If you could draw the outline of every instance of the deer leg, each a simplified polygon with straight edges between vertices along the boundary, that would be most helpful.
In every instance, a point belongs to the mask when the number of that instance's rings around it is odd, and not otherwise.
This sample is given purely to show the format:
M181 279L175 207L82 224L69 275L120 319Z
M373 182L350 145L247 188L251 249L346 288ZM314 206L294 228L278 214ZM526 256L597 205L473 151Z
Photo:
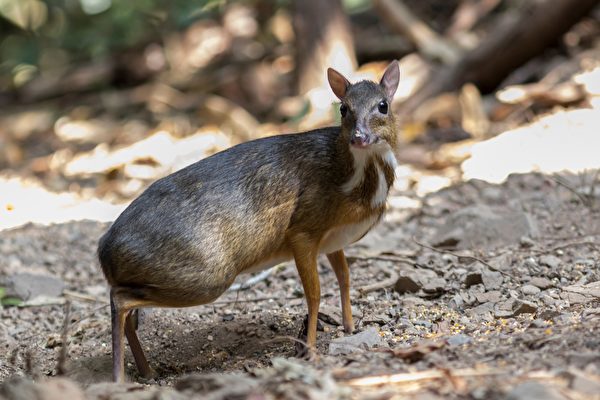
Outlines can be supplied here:
M350 299L350 275L348 265L343 250L340 250L326 255L336 275L340 290L341 297L342 315L344 330L347 333L352 333L354 329Z
M139 372L141 376L147 379L151 379L157 376L156 372L150 367L140 343L136 332L138 325L138 310L130 310L126 318L125 327L125 334Z

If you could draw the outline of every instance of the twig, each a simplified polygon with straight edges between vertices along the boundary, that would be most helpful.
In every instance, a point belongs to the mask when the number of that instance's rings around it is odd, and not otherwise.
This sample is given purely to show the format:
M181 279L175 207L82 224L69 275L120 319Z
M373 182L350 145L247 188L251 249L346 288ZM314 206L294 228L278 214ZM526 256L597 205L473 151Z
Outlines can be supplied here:
M264 270L256 275L251 277L244 282L234 284L226 290L229 291L234 291L243 290L247 289L256 284L264 280L270 276L272 272L275 267Z
M292 336L286 335L282 336L278 336L274 337L274 338L261 340L261 344L266 344L279 342L284 341L291 341L295 343L300 344L307 346L307 345L306 341L300 339Z
M302 296L294 296L286 297L275 296L271 297L266 297L250 299L238 300L229 300L217 301L210 303L206 304L207 306L214 305L224 305L238 303L246 303L259 302L273 300L290 300L302 298ZM322 297L326 297L324 294Z
M71 302L67 301L65 304L65 313L62 330L61 336L62 344L59 355L57 363L57 375L61 376L66 374L66 366L68 351L68 335L70 316L71 306Z
M402 373L385 375L371 376L353 379L340 382L350 386L358 387L410 383L425 380L441 379L448 378L449 375L455 377L471 377L506 374L509 372L501 370L486 370L464 369L451 371L444 370L428 370L411 373Z
M97 312L103 309L108 307L108 304L104 304L104 305L98 307L92 310L88 313L84 315L80 318L78 319L74 319L74 322L73 320L72 325L76 324L74 323L79 323L83 321L92 317L96 317L97 316Z
M365 256L356 256L348 256L346 257L348 261L361 260L372 260L370 259L385 261L404 263L415 266L416 262L410 258L392 255Z
M33 349L29 348L25 351L24 358L25 363L24 367L26 375L31 376L31 377L35 374L34 369L34 363L32 350Z
M556 250L561 250L570 247L582 245L589 245L597 249L600 246L595 241L585 240L584 241L580 241L559 245L554 247L550 249L540 250L535 251L533 254L535 255L552 253L558 251Z
M382 281L368 285L362 286L357 289L360 295L362 296L368 293L379 290L383 289L387 289L394 286L397 282L400 276L393 270L390 269L386 271L390 277Z
M439 249L420 242L415 238L413 236L412 240L418 245L424 248L426 248L439 253L452 255L458 258L464 258L479 262L489 268L490 270L498 272L509 277L514 278L511 274L493 267L492 265L478 257L466 255L461 255L451 251L447 250Z
M63 305L66 300L61 297L51 297L41 295L43 296L38 296L32 299L22 303L17 306L21 308L32 307L39 307L59 305Z
M580 193L574 188L568 184L557 177L553 176L549 176L549 178L553 180L554 182L563 187L578 197L581 201L586 207L591 208L592 205L590 199L585 195Z
M300 345L307 349L308 349L307 342L299 338L294 337L292 336L286 335L284 336L278 336L271 339L266 339L261 341L261 344L266 344L279 342L284 341L290 341L294 342L296 346ZM316 361L320 360L320 355L316 351L309 353L311 361Z
M564 241L569 240L584 239L593 237L600 236L600 232L591 232L583 235L577 236L570 235L556 236L540 236L537 238L542 239L554 241Z
M73 291L68 290L64 290L63 293L65 296L76 300L80 300L88 302L99 303L104 303L108 304L108 300L104 299L98 298L94 296L84 294Z

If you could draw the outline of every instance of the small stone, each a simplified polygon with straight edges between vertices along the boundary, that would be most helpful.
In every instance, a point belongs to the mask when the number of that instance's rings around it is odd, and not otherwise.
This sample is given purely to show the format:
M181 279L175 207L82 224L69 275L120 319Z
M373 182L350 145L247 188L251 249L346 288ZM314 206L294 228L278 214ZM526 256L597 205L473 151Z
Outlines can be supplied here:
M468 273L465 279L465 284L468 288L469 287L474 285L483 283L482 277L482 273L478 271L479 272L472 272Z
M597 308L588 308L583 310L582 317L585 318L591 317L594 318L600 316L600 308L596 307Z
M529 328L546 328L548 325L548 323L542 319L539 319L539 318L532 321L531 322L529 326Z
M415 320L414 319L413 324L417 326L422 326L428 329L432 327L432 323L430 321L426 320Z
M525 382L518 385L511 390L506 397L507 400L561 400L565 399L556 388L553 388L551 384L543 383L545 384L531 381L529 382Z
M481 400L488 399L491 397L487 388L479 387L475 387L471 392L471 397L475 399L476 400Z
M523 300L516 300L513 304L513 308L512 306L514 316L515 316L526 313L535 313L537 310L537 306L535 303Z
M362 321L363 319L363 323L370 324L372 323L377 324L381 326L382 325L388 324L391 320L387 315L387 313L378 313L374 314L370 314L366 316L363 316Z
M21 273L8 277L4 284L6 287L6 294L12 297L16 297L24 301L28 301L41 296L50 298L60 296L65 286L64 282L60 279L51 275L47 275L26 273Z
M481 204L475 204L460 209L448 216L435 233L429 240L434 246L449 245L458 249L470 249L474 248L491 249L515 243L518 238L524 236L537 236L538 229L532 217L522 211L512 210L505 207L492 207Z
M201 374L191 374L184 376L175 382L174 387L178 393L186 392L190 393L194 393L194 397L199 398L228 399L249 398L248 394L254 392L260 381L237 373L230 374L208 373ZM284 366L280 358L272 358L273 368L282 370L277 372L282 375L286 372L292 375L296 374L296 364L289 360L289 367ZM113 396L99 397L97 398L144 399L158 398L163 399L184 399L188 396L164 396L165 392L146 397L138 396Z
M329 324L338 326L342 325L342 318L341 309L338 307L334 307L326 305L322 305L319 309L318 318L322 321Z
M400 318L398 321L397 326L404 329L406 328L413 327L414 324L407 318Z
M595 264L595 261L592 259L578 259L574 261L575 266L576 265L581 265L588 268L593 268Z
M420 285L414 280L408 276L401 276L397 281L395 285L395 289L398 293L402 294L407 293L414 293L420 290Z
M571 381L571 385L570 385L572 389L589 395L598 395L600 392L600 383L597 379L593 380L583 375L575 375Z
M377 345L382 345L382 339L377 328L371 327L364 331L353 335L334 339L330 342L329 349L329 355L338 355L349 354L369 349Z
M497 302L501 300L502 298L502 293L499 291L496 290L487 292L480 293L476 293L475 295L477 299L477 301L481 303L492 302Z
M477 300L474 294L472 291L461 291L460 294L463 300L466 305L471 305L475 304L476 300Z
M534 246L535 244L535 243L531 238L527 236L523 236L522 238L521 236L519 243L521 247L526 248L530 248Z
M569 365L572 365L578 368L583 368L597 361L600 357L600 351L592 351L586 350L588 351L572 352L568 353L568 361Z
M479 318L484 317L491 315L494 311L494 304L490 302L479 305L479 306L471 308L467 310L469 314L479 317Z
M541 292L541 290L539 287L532 285L528 284L521 286L521 292L525 295L535 295Z
M545 320L552 320L556 317L560 315L558 311L549 309L548 309L541 311L538 315L540 319Z
M578 284L573 285L565 287L563 287L563 291L566 291L581 294L586 296L600 298L600 281L595 281L584 285Z
M45 347L51 349L61 346L63 344L61 335L57 334L51 334L48 338Z
M447 343L452 346L458 346L470 343L473 339L469 336L464 334L457 334L452 336L447 339Z
M427 280L423 286L423 290L424 292L429 294L436 293L440 293L444 292L446 287L447 283L445 279L440 277L436 277L429 280Z
M552 307L556 305L557 300L548 295L544 293L543 292L540 296L540 298L546 306Z
M505 318L512 317L514 314L513 308L515 301L515 300L510 299L512 300L507 300L502 302L496 303L494 309L494 314L496 318Z
M547 266L552 269L557 269L560 265L562 262L559 258L553 255L545 255L540 257L539 262L542 266L543 265Z
M502 271L506 270L510 268L513 262L513 260L511 254L507 253L497 256L494 257L488 260L488 264L492 266L494 270L498 271Z
M563 312L552 318L552 321L556 324L571 324L575 323L579 319L574 313L570 312Z
M487 291L492 290L500 288L503 282L503 277L500 272L492 271L484 271L482 274L482 281Z
M543 290L553 287L554 285L550 279L543 277L533 277L529 282L529 284L537 287Z
M588 297L582 294L571 292L564 292L560 295L563 300L567 300L570 304L585 304L589 302L590 300Z
M464 303L464 302L460 294L456 293L455 293L452 298L449 302L449 307L453 309L457 310L461 309Z

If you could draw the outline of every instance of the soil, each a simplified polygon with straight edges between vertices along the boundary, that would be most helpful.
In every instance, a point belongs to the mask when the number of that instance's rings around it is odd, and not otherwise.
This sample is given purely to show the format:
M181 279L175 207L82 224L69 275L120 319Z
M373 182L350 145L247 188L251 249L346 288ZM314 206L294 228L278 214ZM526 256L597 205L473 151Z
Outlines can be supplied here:
M130 352L125 353L128 379L140 385L97 384L111 380L110 324L107 287L96 260L96 243L109 224L87 220L46 226L28 225L0 232L0 273L7 291L11 290L9 278L34 279L50 276L64 285L59 296L31 294L20 307L6 305L0 309L0 382L4 382L0 398L47 398L57 386L60 394L72 389L73 398L168 398L394 398L531 398L540 393L546 398L592 398L600 393L600 246L600 191L584 185L584 176L551 177L538 174L513 175L500 186L472 180L420 198L410 191L393 191L386 219L372 233L346 251L352 269L352 304L357 332L375 332L377 346L356 345L349 354L330 355L330 345L343 337L361 341L339 327L339 294L336 279L325 258L320 260L322 295L321 329L318 335L318 357L310 361L295 359L295 341L306 313L301 286L292 262L275 268L266 278L246 289L226 293L214 303L186 309L152 309L143 311L138 335L159 378L148 381L138 376ZM62 349L67 349L67 363L59 361ZM67 380L53 377L65 368ZM379 377L369 381L355 379L362 377ZM63 327L68 310L66 336Z

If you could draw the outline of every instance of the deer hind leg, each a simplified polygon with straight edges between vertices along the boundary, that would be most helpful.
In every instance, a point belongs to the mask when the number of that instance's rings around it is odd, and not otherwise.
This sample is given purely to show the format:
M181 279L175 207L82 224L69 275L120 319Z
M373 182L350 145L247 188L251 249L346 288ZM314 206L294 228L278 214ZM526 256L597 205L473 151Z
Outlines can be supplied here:
M113 361L113 380L116 382L124 382L125 378L124 359L124 336L127 336L129 345L133 353L136 364L142 376L147 377L152 377L153 371L149 366L135 331L137 317L130 314L135 311L135 309L148 303L142 300L136 299L128 295L127 290L118 290L121 288L112 288L110 294L111 323L112 337Z
M138 327L138 319L139 309L130 310L126 318L125 327L125 333L128 343L133 355L136 365L141 376L147 379L155 378L157 374L150 366L146 358L138 338L136 331Z

